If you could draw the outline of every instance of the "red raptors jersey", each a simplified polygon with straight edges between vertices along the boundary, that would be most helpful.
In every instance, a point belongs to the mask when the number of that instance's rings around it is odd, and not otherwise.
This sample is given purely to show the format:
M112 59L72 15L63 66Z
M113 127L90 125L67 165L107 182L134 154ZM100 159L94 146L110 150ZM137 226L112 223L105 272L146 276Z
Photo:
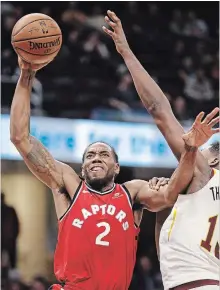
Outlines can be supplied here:
M134 266L136 257L137 241L137 237L139 230L134 223L131 198L129 193L123 185L115 184L112 189L102 193L93 190L82 181L69 208L59 222L58 240L55 254L54 263L55 274L58 280L63 281L66 285L63 289L100 290L127 290L131 281Z

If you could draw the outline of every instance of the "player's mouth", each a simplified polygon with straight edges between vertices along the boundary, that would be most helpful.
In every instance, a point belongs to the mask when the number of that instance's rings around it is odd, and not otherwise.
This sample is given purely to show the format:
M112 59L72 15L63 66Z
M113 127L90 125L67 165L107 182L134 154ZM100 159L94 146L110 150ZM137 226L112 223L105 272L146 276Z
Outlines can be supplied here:
M94 166L90 168L90 171L95 172L97 172L100 171L105 169L101 166L96 165L98 166Z

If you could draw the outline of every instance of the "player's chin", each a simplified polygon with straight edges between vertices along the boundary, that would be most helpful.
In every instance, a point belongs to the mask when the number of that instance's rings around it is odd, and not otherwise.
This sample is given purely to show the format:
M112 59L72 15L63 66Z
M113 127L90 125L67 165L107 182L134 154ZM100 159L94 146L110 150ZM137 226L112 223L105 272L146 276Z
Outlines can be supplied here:
M89 185L95 190L101 191L103 187L107 185L108 181L108 179L105 174L105 176L100 176L96 174L96 176L88 176L88 178L86 180Z

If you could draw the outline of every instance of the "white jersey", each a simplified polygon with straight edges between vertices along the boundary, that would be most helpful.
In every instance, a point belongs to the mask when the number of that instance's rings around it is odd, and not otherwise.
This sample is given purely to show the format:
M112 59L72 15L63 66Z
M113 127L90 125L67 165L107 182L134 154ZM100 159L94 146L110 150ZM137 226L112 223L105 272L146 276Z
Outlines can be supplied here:
M196 280L209 279L220 280L220 274L219 246L220 242L220 226L219 222L220 206L219 179L219 171L214 169L214 175L202 189L192 194L179 196L173 208L171 213L163 225L161 231L159 240L160 254L160 264L164 287L165 290Z

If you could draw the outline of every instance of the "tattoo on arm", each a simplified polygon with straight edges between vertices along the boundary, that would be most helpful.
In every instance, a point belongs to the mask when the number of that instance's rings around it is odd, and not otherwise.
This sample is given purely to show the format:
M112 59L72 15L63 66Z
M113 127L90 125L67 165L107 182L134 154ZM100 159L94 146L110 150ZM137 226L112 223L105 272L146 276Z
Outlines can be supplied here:
M36 171L40 173L48 173L48 175L50 174L50 170L55 168L54 162L51 159L49 155L45 149L40 143L39 141L34 138L35 137L30 136L30 142L33 146L31 151L27 154L27 158L35 168Z
M49 179L53 179L58 185L58 186L60 193L64 193L65 192L65 188L62 176L62 174L57 172L55 161L53 158L42 144L37 139L30 135L29 140L32 145L32 150L28 153L26 157L28 161L29 161L33 168L36 173L43 174L49 178Z
M154 99L151 100L145 102L149 103L148 104L149 109L148 107L148 109L149 113L153 116L161 110L161 103Z

